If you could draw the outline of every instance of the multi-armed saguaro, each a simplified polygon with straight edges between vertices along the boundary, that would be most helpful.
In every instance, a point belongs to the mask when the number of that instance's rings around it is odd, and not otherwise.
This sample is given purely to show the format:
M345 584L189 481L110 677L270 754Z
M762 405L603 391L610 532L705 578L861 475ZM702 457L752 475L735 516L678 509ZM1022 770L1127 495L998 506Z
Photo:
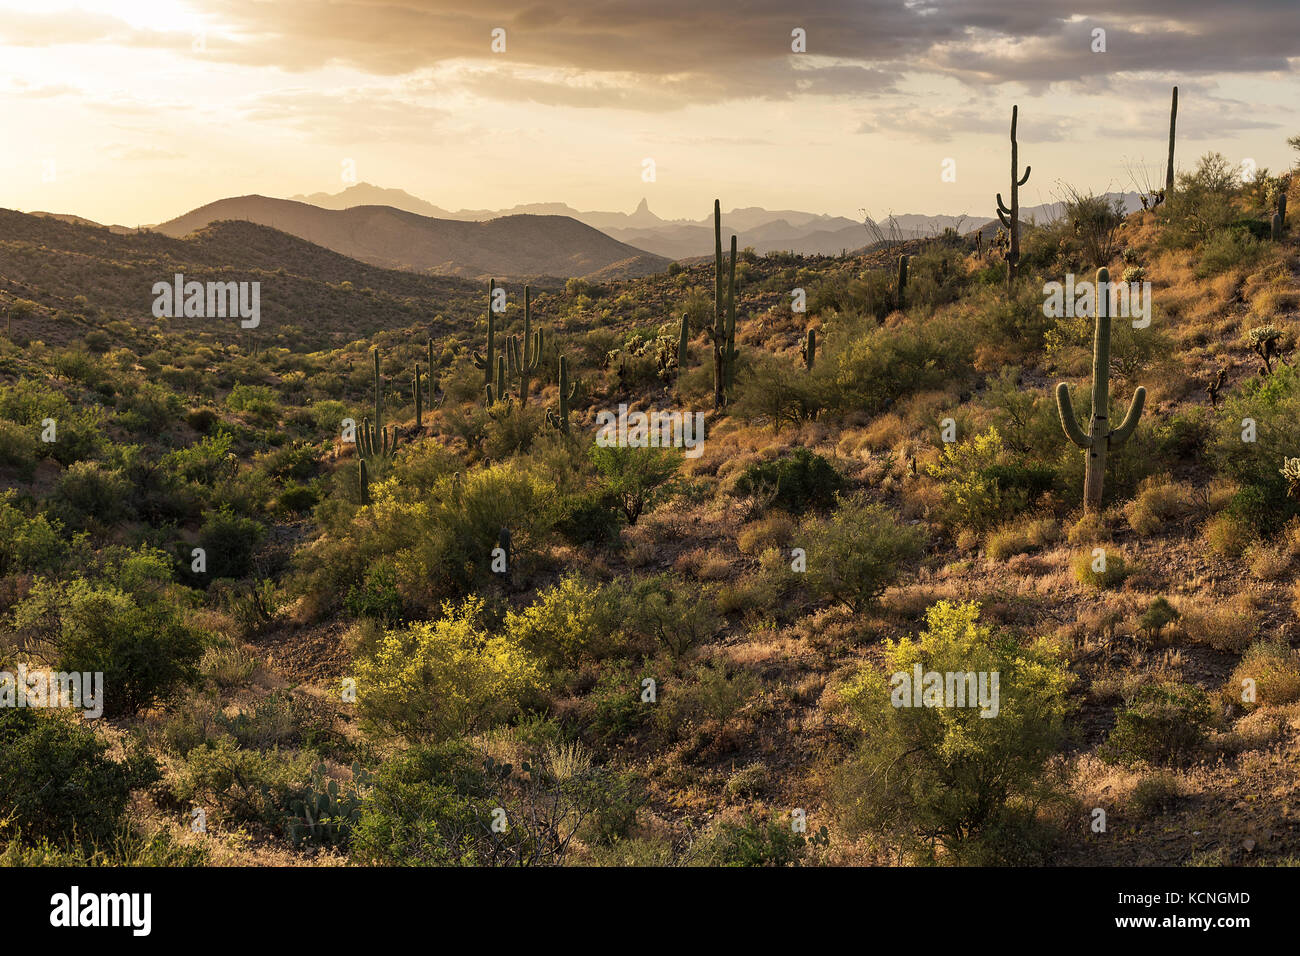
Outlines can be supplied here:
M1061 423L1067 437L1087 453L1084 492L1084 509L1090 513L1100 510L1107 454L1110 448L1122 445L1134 432L1142 414L1146 393L1145 388L1139 386L1135 391L1125 418L1118 428L1111 429L1108 423L1110 343L1110 282L1108 269L1102 268L1097 271L1095 332L1092 389L1092 409L1089 430L1085 436L1079 425L1071 400L1068 385L1063 382L1057 385L1056 396Z
M518 340L512 335L509 341L510 364L513 368L512 377L517 379L521 407L526 407L528 398L532 373L539 367L544 340L542 328L532 333L531 325L530 286L525 286L525 313L522 351Z
M1009 243L1006 251L1007 281L1009 286L1015 278L1019 256L1019 208L1018 189L1029 180L1031 167L1026 165L1023 176L1018 176L1018 145L1016 136L1018 113L1018 106L1013 106L1013 110L1010 129L1011 153L1011 202L1009 207L1004 203L1000 191L997 195L998 217L1009 233Z

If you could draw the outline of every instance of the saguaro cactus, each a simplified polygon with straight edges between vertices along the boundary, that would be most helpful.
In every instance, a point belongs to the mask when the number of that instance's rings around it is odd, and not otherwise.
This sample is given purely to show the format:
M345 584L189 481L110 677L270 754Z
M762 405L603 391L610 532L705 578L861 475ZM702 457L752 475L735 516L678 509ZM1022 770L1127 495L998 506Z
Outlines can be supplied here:
M359 460L359 486L361 505L367 505L370 503L367 466L365 458Z
M558 361L558 377L559 393L557 405L558 413L552 409L547 409L547 422L565 434L569 434L569 416L570 408L569 403L573 398L576 391L576 383L569 384L567 357L561 355Z
M1133 433L1141 417L1146 395L1145 388L1139 386L1135 391L1125 418L1118 428L1110 429L1108 422L1110 342L1110 290L1108 269L1102 268L1097 271L1096 296L1096 314L1092 390L1092 409L1089 430L1086 436L1081 430L1073 408L1068 385L1063 382L1058 384L1056 393L1059 415L1065 435L1087 453L1084 492L1084 511L1093 512L1100 510L1107 454L1110 448L1122 445Z
M898 264L897 285L897 308L900 310L905 307L909 257L906 253L899 256Z
M738 354L735 344L736 310L736 293L735 274L737 258L737 237L733 234L731 242L727 305L726 338L724 359L725 377L725 386L728 395L734 383L736 359Z
M715 284L714 323L712 331L714 368L714 409L719 410L724 403L725 361L725 321L723 291L723 265L720 214L720 201L715 199L714 221L715 225Z
M485 372L484 385L491 385L493 381L493 374L495 367L494 357L495 337L495 314L493 308L493 300L495 285L495 279L489 280L487 342L485 355L474 351L473 356L474 365Z
M374 397L375 414L374 423L376 430L382 430L382 389L380 369L380 353L377 346L372 349L374 361L374 369L373 374L375 398Z
M689 317L684 312L681 318L677 354L677 375L679 380L683 374L688 360L689 342Z
M525 319L522 350L518 340L512 336L510 346L511 360L514 370L513 374L518 380L518 391L522 408L526 407L532 374L539 366L542 349L544 342L543 332L540 328L534 333L531 329L530 287L525 285Z
M809 329L802 347L801 352L805 366L808 371L812 371L815 363L816 347L816 333L814 329Z
M1030 175L1031 167L1026 165L1023 176L1018 175L1018 151L1017 134L1018 106L1013 106L1013 110L1010 129L1011 153L1011 202L1009 207L1004 203L1000 191L997 195L998 215L1003 225L1007 228L1009 235L1009 244L1006 252L1007 274L1008 288L1015 278L1020 251L1019 240L1019 205L1018 188L1026 183Z
M1167 203L1172 197L1174 189L1175 174L1174 169L1174 162L1176 131L1176 122L1178 98L1178 89L1175 85L1172 90L1172 95L1169 132L1168 151L1164 198Z
M420 366L415 362L414 381L415 413L416 413L416 427L418 431L422 428L422 409L423 399L421 383L421 377Z

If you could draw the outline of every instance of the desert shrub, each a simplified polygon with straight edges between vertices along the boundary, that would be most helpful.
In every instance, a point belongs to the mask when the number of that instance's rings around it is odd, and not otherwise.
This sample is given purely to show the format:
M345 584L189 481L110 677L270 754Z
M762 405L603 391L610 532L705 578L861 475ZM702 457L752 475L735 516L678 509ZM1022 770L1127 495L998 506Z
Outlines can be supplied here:
M1260 617L1248 593L1243 592L1227 601L1188 608L1184 606L1179 624L1193 642L1207 645L1221 651L1240 653L1253 641L1260 628Z
M1025 461L1004 448L1002 437L995 427L969 441L945 443L940 459L927 468L928 473L943 483L945 520L958 527L980 529L1018 515L1041 494L1051 488L1054 476L1051 468Z
M31 430L15 422L0 419L0 465L13 469L26 480L30 480L35 470L38 453L38 440Z
M229 644L224 646L214 646L207 649L200 659L200 671L205 680L209 680L224 691L242 686L250 679L257 667L257 659L237 645Z
M110 527L127 516L127 505L132 487L119 470L106 468L97 462L79 461L69 466L60 477L51 497L49 511L68 527L78 530Z
M253 554L266 533L265 527L258 521L236 515L227 507L209 514L199 533L198 544L206 553L208 580L219 578L241 578L251 573Z
M85 845L113 840L118 831L131 791L157 780L157 767L152 760L134 751L122 762L108 757L109 746L86 725L65 714L42 715L25 708L2 707L0 715L0 803L0 819L19 830L25 840L47 839L61 845L76 842Z
M287 819L293 798L305 788L316 760L312 753L273 749L265 751L243 749L232 737L223 735L194 747L173 769L170 787L176 800L202 806L218 819L237 823L252 823L277 828Z
M181 620L177 608L164 601L138 602L136 598L114 586L94 584L80 578L62 584L39 580L25 601L14 611L15 624L51 646L56 670L104 673L104 713L111 716L132 713L166 700L184 686L198 681L198 665L204 646L203 638Z
M724 821L715 825L698 850L697 860L700 865L726 867L781 867L798 865L804 858L810 839L795 830L789 821L776 818L763 820L750 816L739 822ZM820 834L820 841L825 841L825 832Z
M556 524L556 530L573 544L605 544L617 538L620 522L621 505L618 498L604 488L567 495L561 501L559 507L560 514Z
M1224 228L1213 233L1202 245L1198 262L1194 271L1198 278L1208 278L1239 266L1253 266L1264 255L1265 245L1246 230L1237 228Z
M367 569L363 583L350 588L343 602L344 609L355 617L369 617L391 625L400 621L404 614L403 600L397 586L396 572L391 562L381 560Z
M795 523L785 514L779 513L753 522L742 529L737 540L739 550L745 554L760 554L770 548L784 547L790 542L795 530Z
M1054 543L1061 538L1060 524L1053 518L1034 518L1026 521L1004 526L989 534L985 547L989 559L1000 562L1016 554L1027 553Z
M385 763L376 774L363 799L359 819L352 836L352 855L363 862L408 866L562 866L578 834L592 843L607 843L625 832L633 824L639 799L629 778L592 764L578 746L546 747L528 754L518 767L485 756L461 741L419 746ZM503 814L506 827L499 832L491 825Z
M1300 662L1284 640L1269 640L1251 645L1229 679L1227 690L1232 699L1240 701L1249 710L1258 706L1288 704L1300 699ZM1246 680L1253 681L1254 699L1249 699L1245 692Z
M1300 510L1300 502L1287 501L1285 482L1279 471L1285 458L1300 456L1300 438L1293 424L1300 419L1300 368L1282 366L1268 376L1261 376L1244 383L1225 400L1216 419L1215 432L1209 448L1211 459L1222 474L1239 482L1243 487L1256 486L1261 490L1255 493L1265 504L1252 520L1263 523L1261 529L1269 534Z
M870 503L864 494L841 499L828 519L805 519L795 542L805 550L807 560L806 585L820 599L842 603L855 613L873 605L888 586L902 574L906 566L921 556L927 538L921 528L904 524L894 512L882 505Z
M1148 819L1171 811L1185 792L1184 787L1176 776L1167 772L1158 772L1145 775L1138 781L1128 798L1128 806L1139 818Z
M835 365L826 354L821 355L811 372L783 357L760 354L752 357L743 375L738 378L736 393L730 404L733 413L744 418L765 420L778 428L784 424L796 425L817 419L823 410L834 405ZM818 345L825 353L825 346Z
M1139 485L1137 498L1125 505L1124 512L1130 526L1138 535L1147 536L1156 532L1187 514L1192 508L1191 489L1183 483L1173 482L1168 474L1146 477Z
M759 690L758 677L748 669L731 667L725 661L713 660L693 667L684 677L661 686L654 714L654 721L659 730L670 739L681 739L690 729L711 721L724 723L741 709Z
M1016 637L997 633L978 623L979 605L940 602L927 611L926 628L919 637L886 644L884 671L868 665L840 691L850 719L863 735L861 745L838 772L834 787L848 832L870 831L922 858L932 859L939 846L959 857L968 852L997 853L999 836L1055 792L1047 764L1064 739L1070 676L1063 663L1038 646L1022 647ZM998 675L997 718L984 718L979 706L922 706L899 695L917 665L924 672L963 675L972 672Z
M1232 513L1224 513L1213 518L1206 523L1204 530L1205 541L1212 553L1221 558L1240 558L1255 536L1254 530L1248 521Z
M582 660L601 659L617 649L616 620L612 619L610 602L600 586L585 583L578 575L571 573L551 588L539 592L535 603L523 610L508 612L505 622L505 630L511 640L552 667L573 667Z
M1089 552L1081 552L1072 560L1072 569L1077 582L1098 590L1105 590L1115 587L1127 577L1129 569L1123 557L1114 551L1103 548L1097 548Z
M833 506L836 495L845 487L845 480L827 458L800 446L788 457L751 464L742 473L735 485L735 494L752 495L765 490L772 495L772 504L794 515L802 515L810 509L823 510Z
M412 739L440 740L483 728L512 717L539 694L543 682L538 664L511 633L502 634L489 630L484 619L484 601L473 596L460 605L444 604L442 618L386 632L373 654L357 662L358 705L364 721L379 732Z
M590 456L600 476L603 490L617 500L628 523L634 525L643 512L652 508L672 491L672 479L680 465L681 453L673 448L645 448L593 445L590 450Z
M1204 692L1190 685L1160 683L1143 685L1132 700L1116 710L1116 724L1106 739L1097 752L1106 762L1129 765L1141 762L1157 763L1181 761L1195 751L1205 739L1212 716L1210 703Z
M52 571L62 561L66 553L66 546L59 534L57 525L51 525L41 513L28 518L16 505L16 495L11 489L0 493L0 577L12 573L35 573Z
M723 623L718 612L713 591L665 573L615 584L610 589L619 593L615 614L621 615L631 635L646 637L665 649L675 657L681 657L715 638Z
M1207 153L1198 160L1197 167L1192 171L1179 173L1173 196L1168 198L1165 208L1166 226L1161 238L1162 243L1175 246L1189 246L1206 240L1217 231L1223 229L1237 217L1233 199L1240 188L1236 167L1219 153Z

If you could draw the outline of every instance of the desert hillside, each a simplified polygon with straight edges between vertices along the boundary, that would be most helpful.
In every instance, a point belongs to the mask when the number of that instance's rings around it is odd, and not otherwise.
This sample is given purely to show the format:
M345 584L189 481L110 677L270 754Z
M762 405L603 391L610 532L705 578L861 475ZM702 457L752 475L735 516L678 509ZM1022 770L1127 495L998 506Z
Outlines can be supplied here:
M7 862L340 865L1294 864L1300 857L1300 427L1300 254L1291 217L1300 188L1291 172L1241 182L1222 156L1207 152L1136 213L1094 194L1074 193L1058 223L892 244L841 257L730 252L726 217L717 222L721 257L638 278L490 288L371 267L259 225L218 222L181 241L3 213L0 305L15 317L0 343L0 664L104 673L108 692L100 721L0 711L0 737L17 757L0 767L0 853ZM300 338L279 344L282 327L226 336L154 319L137 299L142 278L182 267L261 278L300 313ZM1099 269L1135 290L1131 315L1051 307L1053 285L1097 281ZM619 410L698 415L705 430L597 441ZM940 674L939 699L899 697L898 680ZM943 675L971 675L969 703L944 702ZM49 800L51 759L79 768ZM1086 465L1104 441L1104 469Z

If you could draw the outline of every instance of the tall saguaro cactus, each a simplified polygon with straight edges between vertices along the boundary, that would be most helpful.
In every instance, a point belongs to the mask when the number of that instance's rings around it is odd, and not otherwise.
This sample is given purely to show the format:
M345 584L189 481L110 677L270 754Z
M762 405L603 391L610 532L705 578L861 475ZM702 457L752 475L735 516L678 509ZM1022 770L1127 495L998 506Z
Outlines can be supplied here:
M374 402L375 411L374 424L377 431L382 431L382 389L380 365L381 361L379 349L375 346L372 350L374 362L373 376L375 397Z
M807 370L812 371L815 365L816 351L816 333L815 329L809 329L806 335L806 339L802 346L801 353Z
M525 285L525 319L522 350L517 339L512 336L510 342L511 364L513 368L512 376L517 378L521 407L526 407L530 388L532 373L539 367L544 340L542 328L532 333L531 326L530 287Z
M1018 106L1013 105L1013 110L1010 129L1011 153L1011 202L1009 207L1004 203L1000 191L997 195L998 215L1001 222L1008 230L1009 242L1006 254L1008 288L1013 281L1016 275L1020 251L1019 240L1019 204L1018 191L1029 179L1031 167L1026 165L1023 176L1018 175L1018 151L1017 132Z
M489 282L488 305L488 319L486 354L473 353L474 366L483 370L485 375L484 384L490 386L493 382L493 375L495 368L494 354L495 338L495 314L493 308L493 302L495 287L495 280L491 278Z
M547 409L547 422L565 435L569 435L569 418L570 408L569 403L573 398L576 391L576 383L569 384L567 357L560 355L558 362L558 377L559 393L557 405L558 411Z
M679 381L684 372L688 359L690 333L688 313L683 313L681 317L677 350L677 376Z
M901 310L905 307L906 297L906 289L908 274L909 255L905 254L899 255L897 278L897 309Z
M729 394L734 384L736 359L738 354L735 344L736 312L736 280L735 276L737 257L737 237L733 234L731 241L727 305L726 337L724 363L726 373L725 380L726 391Z
M1096 314L1092 388L1092 410L1088 434L1084 434L1075 415L1067 383L1062 382L1057 385L1056 396L1061 423L1066 436L1087 453L1084 492L1084 511L1095 512L1100 509L1108 449L1122 445L1133 433L1140 419L1145 402L1146 390L1140 385L1135 391L1125 418L1118 428L1111 429L1108 422L1110 343L1110 281L1108 269L1102 268L1097 271L1096 296Z
M415 366L414 395L415 399L416 426L418 432L422 428L422 422L423 400L420 365L416 361Z
M736 304L735 299L735 272L737 256L737 238L733 235L731 241L731 257L729 267L729 279L724 286L724 264L721 236L720 201L715 199L714 219L715 229L715 286L714 321L710 336L713 342L714 370L714 407L716 411L725 404L728 390L734 382L735 360L738 354L735 343Z
M1166 203L1172 198L1175 178L1174 165L1177 108L1178 102L1178 89L1175 85L1172 90L1172 96L1169 131L1168 152L1165 187L1165 199Z

